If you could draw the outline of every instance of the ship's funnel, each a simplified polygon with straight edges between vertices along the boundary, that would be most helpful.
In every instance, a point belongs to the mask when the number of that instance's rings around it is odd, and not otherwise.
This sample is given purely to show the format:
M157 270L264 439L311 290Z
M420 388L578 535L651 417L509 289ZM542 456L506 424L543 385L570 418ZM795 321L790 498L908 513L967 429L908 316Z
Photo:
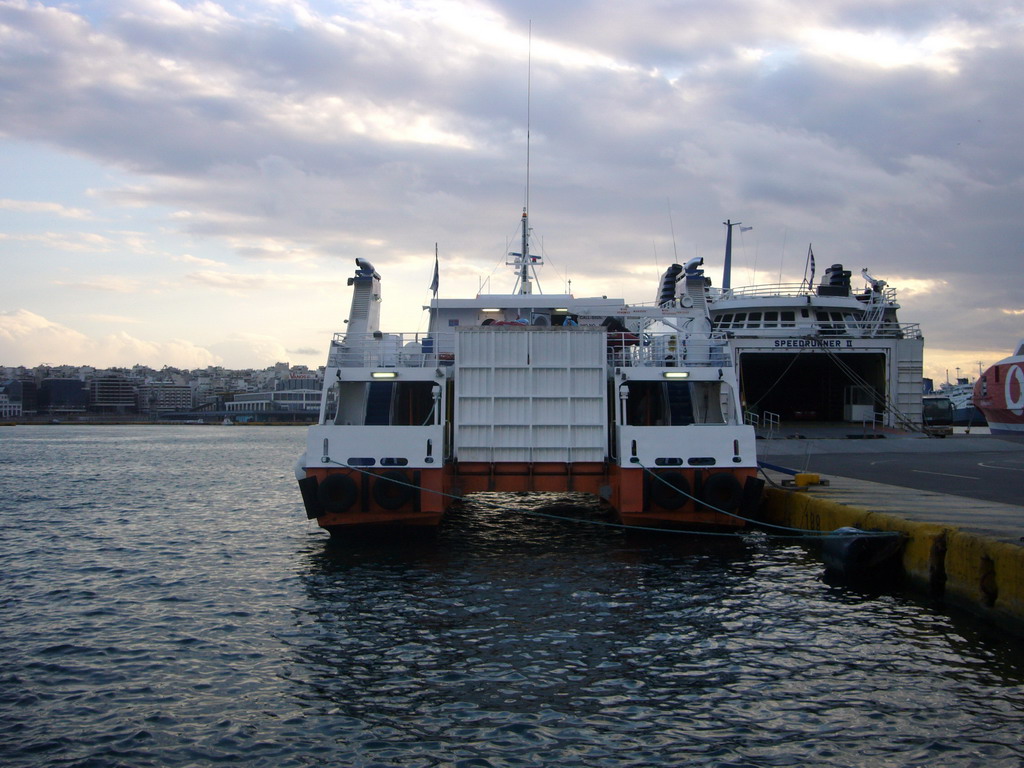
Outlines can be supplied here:
M657 297L656 301L658 306L664 306L670 303L675 299L676 293L676 284L680 278L680 274L683 270L682 266L678 264L672 264L667 269L661 278Z
M697 257L687 262L685 269L685 293L692 302L691 306L703 311L704 315L708 315L706 292L707 280L702 269L703 257Z
M356 258L357 269L354 277L349 278L348 284L353 286L352 301L348 319L347 333L354 335L368 334L379 330L379 323L381 292L380 284L381 278L369 261L361 258Z

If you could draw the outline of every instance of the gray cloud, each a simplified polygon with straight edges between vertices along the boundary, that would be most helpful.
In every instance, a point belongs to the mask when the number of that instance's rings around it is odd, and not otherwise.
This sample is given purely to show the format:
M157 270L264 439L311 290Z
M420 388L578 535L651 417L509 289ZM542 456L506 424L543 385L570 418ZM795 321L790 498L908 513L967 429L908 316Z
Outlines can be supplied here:
M908 296L904 317L925 324L927 338L950 350L990 344L1020 327L1019 317L992 310L1022 305L1015 278L1024 245L1020 91L1024 50L1012 7L995 4L910 2L663 3L659 2L483 3L472 6L481 19L469 30L463 17L414 3L403 15L386 16L381 6L338 3L286 18L288 6L253 3L244 17L210 4L108 3L103 17L80 15L73 8L0 1L0 132L145 175L146 184L99 190L110 205L157 205L179 213L163 226L190 238L227 243L241 260L311 260L362 255L400 262L441 240L452 261L478 260L483 270L499 257L525 195L526 27L532 21L531 209L538 235L564 270L614 276L627 263L669 258L671 227L685 253L701 252L715 269L726 216L756 225L750 241L766 261L804 252L811 240L825 258L904 278L934 277L946 282L940 301ZM255 288L266 281L206 271L189 274L191 283L230 289ZM892 60L884 67L864 60L872 44Z

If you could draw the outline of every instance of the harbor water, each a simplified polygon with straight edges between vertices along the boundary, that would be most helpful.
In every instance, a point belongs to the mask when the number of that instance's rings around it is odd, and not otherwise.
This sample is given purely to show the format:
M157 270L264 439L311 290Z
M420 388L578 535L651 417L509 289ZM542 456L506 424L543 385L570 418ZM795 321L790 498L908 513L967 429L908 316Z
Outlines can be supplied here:
M304 441L303 428L223 426L68 426L0 428L0 764L7 766L547 766L1019 766L1024 759L1024 659L1020 642L905 593L865 594L827 583L810 546L757 533L724 538L630 533L604 526L597 507L573 497L508 495L472 500L454 511L436 535L422 541L361 541L329 546L326 534L306 520L291 469ZM585 519L577 522L529 515L530 510Z

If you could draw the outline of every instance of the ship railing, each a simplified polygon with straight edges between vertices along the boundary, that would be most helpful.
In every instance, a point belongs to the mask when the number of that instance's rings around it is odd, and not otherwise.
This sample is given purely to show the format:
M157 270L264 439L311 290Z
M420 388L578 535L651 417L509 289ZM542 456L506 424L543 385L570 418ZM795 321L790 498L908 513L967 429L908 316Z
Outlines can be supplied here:
M450 365L454 358L454 333L442 334L432 334L428 332L404 333L373 332L364 334L336 333L333 338L328 357L328 367L385 368L405 368L436 367L440 365Z
M754 336L768 338L789 338L809 336L856 338L886 338L917 339L921 338L920 325L916 323L834 320L816 320L804 325L789 321L773 321L754 324L747 322L717 323L716 328L733 336Z
M847 320L817 320L813 322L812 326L818 335L837 337L841 336L859 338L908 338L912 339L921 338L920 325L916 323L902 323L869 319L865 320Z
M776 413L768 411L761 413L755 411L747 410L744 413L744 424L754 427L756 433L761 436L760 430L763 425L767 433L767 439L771 439L779 429L780 423L780 415Z
M333 338L327 362L328 367L345 368L415 368L452 366L455 362L455 332L379 333L365 334L336 333ZM729 367L733 364L727 334L718 332L692 335L672 332L644 333L622 333L608 332L606 346L607 350L606 361L610 367L675 367L692 366Z
M798 283L783 283L733 287L729 289L712 288L708 289L708 297L712 302L727 301L732 298L787 297L817 296L817 285L810 285L805 281ZM851 286L849 295L868 303L880 303L886 305L895 305L897 300L897 290L891 286L885 286L880 293Z
M784 283L735 287L726 290L713 288L709 289L709 298L715 300L744 297L796 297L814 294L814 290L805 281L798 283Z
M607 360L610 367L732 367L732 358L727 335L720 332L691 335L672 332L657 332L640 334L608 333Z

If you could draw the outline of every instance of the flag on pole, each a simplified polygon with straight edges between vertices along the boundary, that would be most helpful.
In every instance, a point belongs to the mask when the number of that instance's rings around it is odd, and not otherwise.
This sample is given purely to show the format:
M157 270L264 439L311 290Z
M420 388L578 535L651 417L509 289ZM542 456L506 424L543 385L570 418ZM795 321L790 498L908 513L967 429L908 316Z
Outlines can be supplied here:
M434 297L436 298L439 286L439 275L438 252L437 244L435 242L435 262L432 280L430 285L430 289Z
M808 286L813 285L813 281L815 272L815 261L813 251L810 243L809 245L808 252L809 268L810 276L808 282Z

